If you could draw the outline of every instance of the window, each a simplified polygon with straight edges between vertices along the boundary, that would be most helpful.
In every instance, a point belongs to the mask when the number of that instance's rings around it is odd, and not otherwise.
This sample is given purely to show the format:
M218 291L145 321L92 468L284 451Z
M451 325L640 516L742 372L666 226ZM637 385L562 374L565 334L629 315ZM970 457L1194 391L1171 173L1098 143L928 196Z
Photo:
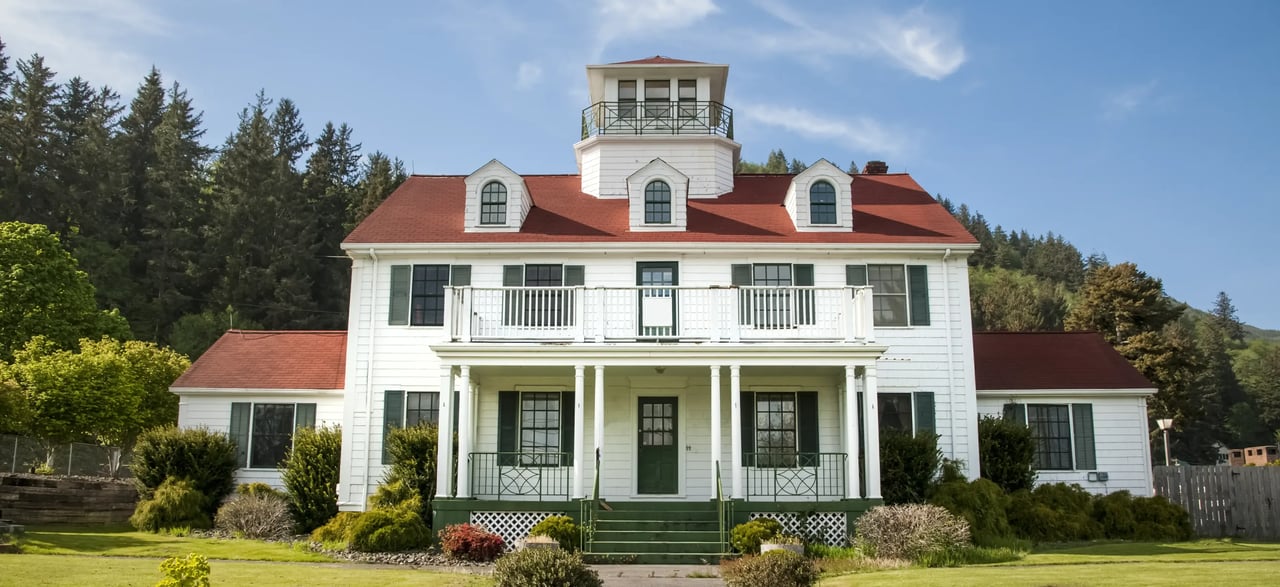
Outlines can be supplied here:
M387 441L392 429L422 425L439 425L440 392L407 392L400 390L388 390L384 392L383 417L383 443L382 464L391 464ZM452 412L455 431L458 427L458 393L455 392Z
M741 407L743 462L746 466L779 468L819 466L817 412L817 392L803 391L799 392L743 392Z
M1004 418L1026 425L1030 428L1035 445L1035 469L1040 470L1096 470L1096 455L1091 404L1011 404L1004 405Z
M656 180L649 183L645 189L645 224L670 224L672 204L671 189L665 181Z
M565 327L573 325L575 291L561 288L584 285L584 267L579 265L530 264L504 266L503 286L514 288L522 287L530 289L509 291L504 294L504 307L503 324L530 327Z
M439 421L439 392L406 392L404 426L410 427L422 424L436 425Z
M645 94L645 117L648 122L657 122L661 125L666 123L671 111L671 85L670 80L645 80L644 88Z
M619 80L618 86L619 117L623 118L630 119L635 117L635 104L637 100L637 82L634 80Z
M444 304L445 286L461 287L470 285L470 265L392 265L391 270L389 312L389 325L440 326L444 324Z
M810 188L810 224L837 224L836 196L835 188L828 181L819 181L812 184Z
M697 80L678 80L678 87L679 115L683 123L697 118Z
M936 430L934 392L914 392L912 393L881 393L877 395L878 407L880 414L879 425L881 433L892 432L914 435L925 433L932 433Z
M846 284L852 286L873 286L873 322L875 326L926 326L930 324L930 316L927 271L927 265L846 265Z
M499 464L506 466L572 466L573 420L570 413L574 405L574 394L570 392L543 391L531 392L504 391L499 393L498 420L498 436Z
M316 404L233 402L231 408L229 435L237 446L237 465L241 468L276 469L292 445L292 438L296 429L315 426Z
M480 224L485 225L501 225L506 224L507 189L503 184L497 181L491 181L484 186L481 191Z
M791 328L797 325L811 325L815 323L816 313L814 291L797 288L813 286L813 264L745 264L732 266L732 284L738 286L772 287L778 289L747 289L740 293L741 323L759 328Z

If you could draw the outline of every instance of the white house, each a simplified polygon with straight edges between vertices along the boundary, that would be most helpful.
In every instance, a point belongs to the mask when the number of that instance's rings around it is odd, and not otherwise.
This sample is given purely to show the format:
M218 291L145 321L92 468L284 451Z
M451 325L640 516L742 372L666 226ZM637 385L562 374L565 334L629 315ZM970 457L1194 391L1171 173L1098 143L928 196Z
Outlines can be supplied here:
M522 175L494 159L467 176L412 176L347 237L342 246L354 263L341 395L315 396L318 414L340 404L343 439L339 499L342 510L362 510L387 471L382 442L390 428L434 421L441 429L434 523L482 522L512 542L545 516L563 512L596 529L589 550L655 561L695 560L724 550L722 530L737 521L768 514L793 530L838 543L847 539L850 519L880 502L879 441L884 431L937 432L944 455L965 462L970 477L979 475L974 350L966 259L978 244L914 179L875 161L853 176L822 159L800 174L734 175L741 147L734 139L732 109L723 103L729 66L656 58L587 67L590 100L582 115L582 139L574 146L578 175ZM282 394L245 381L230 390L205 383L174 385L183 400L182 424L245 429L231 424L244 402L285 403ZM256 403L247 442L252 455L259 428ZM217 360L228 335L194 365ZM283 347L276 364L298 365Z

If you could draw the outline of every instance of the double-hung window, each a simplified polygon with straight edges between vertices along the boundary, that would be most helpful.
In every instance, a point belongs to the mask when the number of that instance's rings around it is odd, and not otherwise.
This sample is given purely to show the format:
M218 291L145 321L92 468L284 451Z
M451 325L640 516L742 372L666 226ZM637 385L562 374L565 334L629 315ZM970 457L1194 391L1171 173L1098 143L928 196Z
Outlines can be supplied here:
M528 264L503 266L503 286L511 288L526 288L507 292L504 296L504 307L503 324L507 325L537 328L554 328L574 326L575 291L567 288L584 285L584 265Z
M444 308L445 286L461 287L471 285L471 267L467 265L445 265L423 264L419 265L391 265L389 313L388 325L441 326L445 323Z
M741 291L739 297L741 310L740 323L760 329L792 328L797 325L811 325L815 323L815 300L813 291L800 288L814 285L812 264L758 263L752 264L733 265L731 269L732 284L736 286L752 286Z
M574 392L552 391L499 391L498 422L498 436L499 464L506 466L572 466Z
M384 392L383 417L383 443L382 464L391 464L387 448L387 439L394 428L411 427L422 425L438 426L440 411L440 393L435 391L425 392L416 391L388 390ZM455 430L460 425L458 421L458 395L455 391L452 413Z
M645 98L644 112L646 128L670 128L670 121L672 105L671 100L671 80L645 80L644 86Z
M817 392L743 392L742 405L743 464L748 467L777 468L817 466L819 459L817 412Z
M926 326L930 324L930 316L927 265L880 264L846 265L846 284L852 286L872 286L873 322L875 326Z
M877 396L879 416L879 428L882 433L899 433L907 435L916 435L924 433L932 433L936 430L935 401L934 392L916 392L912 393L879 393Z
M698 114L697 99L697 81L692 79L683 79L677 81L678 87L679 115L682 126L687 125L696 119Z
M292 443L294 433L297 429L315 426L316 403L275 403L233 402L231 408L229 435L237 447L237 466L241 468L274 469L283 461Z
M1093 470L1097 468L1093 420L1092 404L1023 404L1011 403L1005 405L1003 411L1004 418L1030 427L1035 446L1035 469L1040 470Z
M637 80L620 80L618 83L618 117L626 127L633 127L636 114L637 90Z

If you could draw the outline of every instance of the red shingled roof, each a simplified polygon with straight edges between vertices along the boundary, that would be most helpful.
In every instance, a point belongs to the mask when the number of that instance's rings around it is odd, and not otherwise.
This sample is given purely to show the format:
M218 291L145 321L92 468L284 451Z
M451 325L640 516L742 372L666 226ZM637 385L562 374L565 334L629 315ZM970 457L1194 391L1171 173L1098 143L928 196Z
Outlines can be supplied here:
M345 331L253 331L229 330L192 364L190 368L172 384L171 388L223 388L327 390L344 388L347 337Z
M601 199L582 193L578 175L533 175L524 177L534 204L520 232L464 232L465 176L412 176L345 239L344 243L405 243L664 242L825 243L889 244L894 243L973 244L975 238L907 174L857 175L853 179L854 230L850 232L797 232L782 203L793 176L788 174L735 176L735 191L713 199L689 199L687 231L642 232L629 230L628 200L619 198Z
M1096 332L989 332L974 334L976 390L1133 389L1147 389L1155 387Z
M636 65L659 64L705 64L705 62L694 61L678 59L659 55L641 59L609 63L612 65Z

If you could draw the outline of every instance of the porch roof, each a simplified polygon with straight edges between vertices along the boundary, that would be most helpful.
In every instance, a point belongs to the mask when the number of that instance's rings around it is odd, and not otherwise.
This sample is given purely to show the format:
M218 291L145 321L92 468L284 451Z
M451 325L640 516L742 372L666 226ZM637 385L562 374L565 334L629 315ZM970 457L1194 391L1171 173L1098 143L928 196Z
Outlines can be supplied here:
M445 364L479 366L575 366L651 366L656 365L679 366L794 366L801 367L850 365L861 366L872 365L889 347L865 344L833 343L828 344L812 343L783 344L773 343L681 343L675 344L645 343L440 343L429 347Z

